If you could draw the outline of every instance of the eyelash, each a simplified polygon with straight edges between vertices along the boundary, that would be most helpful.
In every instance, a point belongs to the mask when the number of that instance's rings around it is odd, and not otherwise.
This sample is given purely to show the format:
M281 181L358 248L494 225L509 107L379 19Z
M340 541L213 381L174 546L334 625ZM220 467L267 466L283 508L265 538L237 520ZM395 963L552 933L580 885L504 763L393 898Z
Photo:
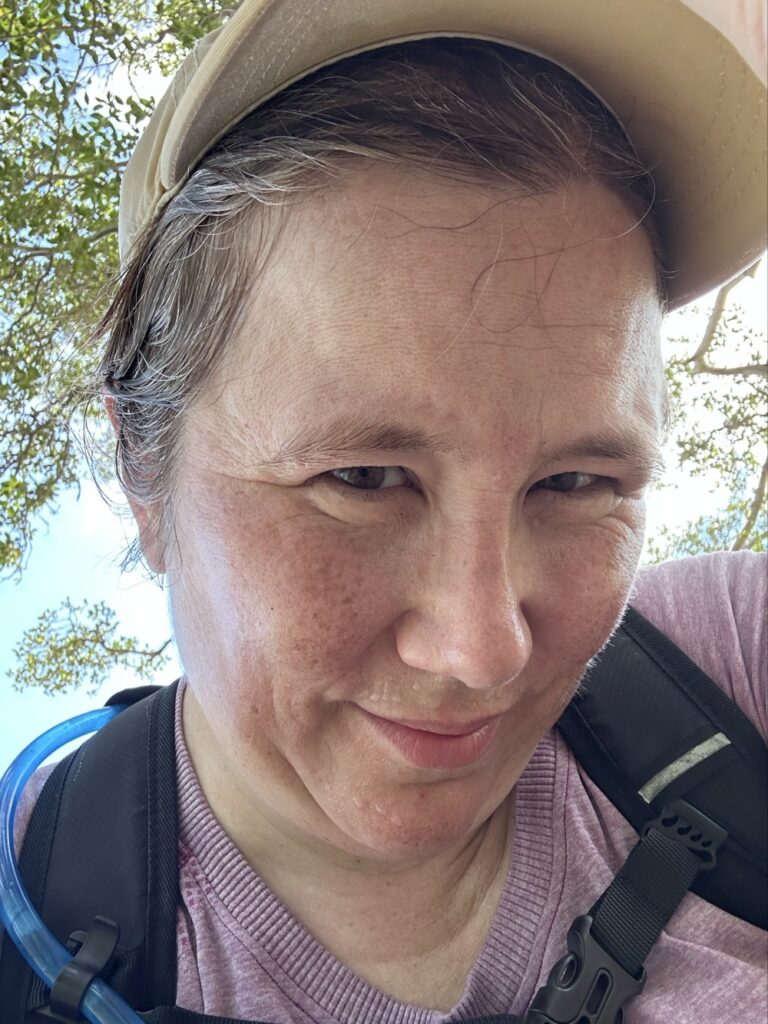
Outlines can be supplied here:
M548 475L529 488L529 493L538 490L542 490L561 498L572 499L594 493L597 489L609 486L616 486L618 482L615 478L584 473L577 471L572 471ZM357 488L333 475L333 473L346 472L357 469L399 469L406 472L399 467L352 466L326 472L313 479L312 483L325 484L351 497L355 500L370 501L382 500L389 491L398 492L400 487L369 489ZM546 481L572 475L594 477L586 486L569 491L559 491L553 488L543 488L539 486ZM407 484L401 485L413 490L413 485L408 478Z

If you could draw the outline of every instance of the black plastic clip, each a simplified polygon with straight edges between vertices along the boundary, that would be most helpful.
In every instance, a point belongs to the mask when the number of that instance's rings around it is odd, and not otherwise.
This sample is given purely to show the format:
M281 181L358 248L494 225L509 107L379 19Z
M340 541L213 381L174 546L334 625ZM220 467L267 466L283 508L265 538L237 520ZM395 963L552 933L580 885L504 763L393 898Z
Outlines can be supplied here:
M89 986L111 962L119 939L120 930L116 922L96 915L88 932L75 931L70 938L82 945L70 962L65 965L53 985L48 1005L36 1011L39 1020L59 1024L77 1024L83 1020L79 1010Z
M574 920L567 937L568 954L556 963L549 975L547 984L538 991L524 1020L524 1024L618 1024L623 1018L622 1006L643 989L646 981L645 969L635 978L624 970L602 947L591 934L592 916L582 915Z
M683 799L675 799L665 806L658 817L644 826L642 832L643 838L652 827L696 855L701 862L699 870L711 870L715 865L717 852L728 836L728 832Z

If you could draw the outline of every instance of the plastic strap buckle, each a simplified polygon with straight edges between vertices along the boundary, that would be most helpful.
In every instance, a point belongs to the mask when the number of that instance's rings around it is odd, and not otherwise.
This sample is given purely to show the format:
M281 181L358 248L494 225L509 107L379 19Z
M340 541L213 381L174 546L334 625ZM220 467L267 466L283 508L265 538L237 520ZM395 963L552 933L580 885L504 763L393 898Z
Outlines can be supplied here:
M539 990L524 1020L524 1024L615 1024L623 1019L622 1006L642 990L646 981L646 973L643 968L637 978L626 972L603 948L591 934L592 915L584 915L575 919L568 933L567 942L569 953L556 963L549 975L547 985Z
M645 837L650 829L654 828L696 855L701 862L698 870L711 870L715 865L717 852L728 836L728 832L683 799L676 799L665 805L658 817L643 827L642 836Z
M77 931L72 933L71 939L81 943L80 949L69 963L64 966L53 985L48 1005L36 1011L39 1020L59 1024L75 1024L82 1021L80 1008L89 986L107 967L112 959L119 939L120 930L116 922L96 915L88 932Z

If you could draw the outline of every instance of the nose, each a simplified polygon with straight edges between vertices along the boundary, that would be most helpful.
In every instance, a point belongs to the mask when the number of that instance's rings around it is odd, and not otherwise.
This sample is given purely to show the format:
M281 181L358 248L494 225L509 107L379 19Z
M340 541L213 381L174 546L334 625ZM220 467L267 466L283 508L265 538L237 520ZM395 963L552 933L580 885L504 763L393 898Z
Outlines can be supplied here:
M415 582L409 609L399 620L396 627L397 650L402 661L410 666L433 674L451 677L476 690L492 690L510 682L522 672L531 657L532 638L525 612L526 570L521 559L515 559L507 544L495 542L479 529L470 537L443 544L424 561L430 566Z

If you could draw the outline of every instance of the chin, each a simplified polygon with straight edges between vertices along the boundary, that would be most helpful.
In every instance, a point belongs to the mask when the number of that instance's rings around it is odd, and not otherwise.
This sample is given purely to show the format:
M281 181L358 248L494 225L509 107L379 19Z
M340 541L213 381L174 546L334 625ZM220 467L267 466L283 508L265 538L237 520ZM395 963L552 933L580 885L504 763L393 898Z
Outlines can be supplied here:
M482 801L471 801L446 793L437 795L430 786L422 786L407 799L397 794L386 799L382 798L355 799L359 805L359 813L353 818L347 814L334 817L336 825L352 844L349 851L388 860L404 859L413 854L438 853L470 838L490 817L498 805L488 806L488 789L484 790ZM447 784L446 789L455 788Z

